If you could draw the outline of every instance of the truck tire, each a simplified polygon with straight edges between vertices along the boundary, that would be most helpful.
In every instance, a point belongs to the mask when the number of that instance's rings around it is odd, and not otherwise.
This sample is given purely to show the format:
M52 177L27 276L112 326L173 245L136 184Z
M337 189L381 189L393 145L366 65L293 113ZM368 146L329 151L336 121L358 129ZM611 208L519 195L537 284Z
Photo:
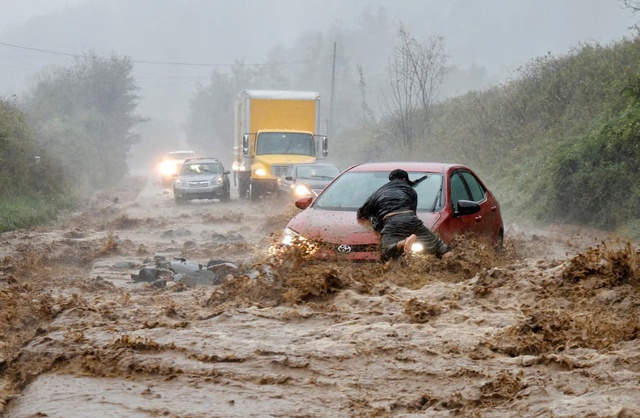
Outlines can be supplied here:
M240 179L238 185L238 189L239 197L242 201L248 198L249 191L249 187L248 183L244 180Z
M259 200L260 196L261 189L258 185L252 184L249 187L250 201L255 201Z

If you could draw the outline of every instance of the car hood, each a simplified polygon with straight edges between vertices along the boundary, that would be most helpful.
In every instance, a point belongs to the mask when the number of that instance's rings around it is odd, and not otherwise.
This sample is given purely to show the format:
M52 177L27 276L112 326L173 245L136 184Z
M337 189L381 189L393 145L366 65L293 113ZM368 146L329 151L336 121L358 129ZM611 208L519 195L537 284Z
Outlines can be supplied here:
M356 218L356 211L342 211L318 209L311 207L304 210L298 214L289 222L287 226L305 238L309 240L333 244L360 245L377 244L379 240L378 236L373 230L369 222L358 222ZM417 214L428 228L432 228L440 217L440 213L420 212Z

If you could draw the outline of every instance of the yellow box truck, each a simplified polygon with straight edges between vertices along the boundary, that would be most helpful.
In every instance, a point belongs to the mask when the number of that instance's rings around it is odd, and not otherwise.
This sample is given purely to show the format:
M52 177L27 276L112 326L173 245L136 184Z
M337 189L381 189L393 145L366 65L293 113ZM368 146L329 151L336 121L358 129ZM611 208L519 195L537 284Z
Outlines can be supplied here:
M320 96L318 92L257 90L246 90L238 95L234 103L234 159L232 167L240 198L255 200L272 193L277 193L278 188L277 181L292 164L313 162L317 159L326 157L328 153L328 142L326 136L318 135L320 120Z

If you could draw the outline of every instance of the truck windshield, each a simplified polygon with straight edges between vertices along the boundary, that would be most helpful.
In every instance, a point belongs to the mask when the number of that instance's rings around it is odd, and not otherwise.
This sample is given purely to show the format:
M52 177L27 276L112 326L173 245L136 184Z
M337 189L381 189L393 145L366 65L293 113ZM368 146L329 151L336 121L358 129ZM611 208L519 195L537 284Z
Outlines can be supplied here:
M315 156L315 149L313 136L309 134L299 133L267 132L263 132L258 135L256 151L256 155L275 154L290 154Z

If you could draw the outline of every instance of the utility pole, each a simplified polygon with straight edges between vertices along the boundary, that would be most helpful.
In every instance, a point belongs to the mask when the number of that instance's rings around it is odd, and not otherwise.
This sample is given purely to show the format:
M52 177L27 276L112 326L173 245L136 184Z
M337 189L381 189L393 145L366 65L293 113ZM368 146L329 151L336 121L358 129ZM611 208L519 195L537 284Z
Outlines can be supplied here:
M329 114L329 118L327 130L327 137L331 137L332 132L332 128L333 104L334 95L335 79L336 57L336 48L337 42L334 42L333 53L333 62L332 69L331 88L330 101Z

